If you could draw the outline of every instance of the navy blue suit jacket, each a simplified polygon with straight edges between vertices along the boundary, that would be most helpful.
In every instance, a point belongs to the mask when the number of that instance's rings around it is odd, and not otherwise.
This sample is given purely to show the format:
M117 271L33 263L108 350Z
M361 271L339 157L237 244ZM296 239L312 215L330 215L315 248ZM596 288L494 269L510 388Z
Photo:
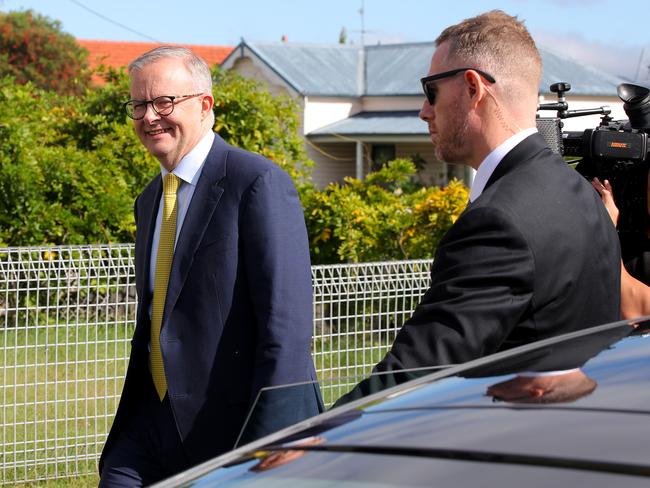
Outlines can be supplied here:
M206 160L177 241L170 276L160 339L168 386L168 394L179 434L190 462L195 464L233 448L248 413L263 387L316 380L310 349L312 326L312 288L307 234L301 205L295 187L289 176L276 165L261 156L229 146L218 135ZM151 382L149 367L150 316L149 267L153 234L162 188L161 178L158 174L136 200L136 284L139 301L130 361L119 407L102 458L108 451L114 438L140 400L144 385ZM318 413L323 409L318 385L311 385L288 392L264 395L254 411L241 441L249 441Z

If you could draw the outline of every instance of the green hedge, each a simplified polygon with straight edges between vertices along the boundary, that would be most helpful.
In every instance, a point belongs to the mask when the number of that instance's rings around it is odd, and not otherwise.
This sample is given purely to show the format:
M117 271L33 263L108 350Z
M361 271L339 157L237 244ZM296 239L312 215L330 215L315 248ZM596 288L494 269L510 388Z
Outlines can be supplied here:
M30 83L20 84L12 77L0 78L0 245L10 246L132 242L134 238L133 200L158 170L158 164L140 144L121 106L128 97L128 80L125 72L107 69L102 72L107 83L87 90L80 96L70 96L39 88ZM310 181L311 162L307 158L298 130L297 104L289 98L273 96L259 84L233 73L215 70L215 130L230 143L262 154L278 163L294 178L304 205L314 264L431 257L439 239L462 210L467 199L467 188L455 181L446 188L423 188L413 183L416 169L410 160L395 160L362 181L350 178L343 185L333 184L320 191Z

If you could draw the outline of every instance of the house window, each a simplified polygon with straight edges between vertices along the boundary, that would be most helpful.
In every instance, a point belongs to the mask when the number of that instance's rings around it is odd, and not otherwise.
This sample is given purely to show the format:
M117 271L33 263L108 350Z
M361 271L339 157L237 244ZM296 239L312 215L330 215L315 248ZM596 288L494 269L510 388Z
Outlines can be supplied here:
M387 163L395 159L396 151L394 144L378 144L372 146L371 157L372 160L371 171L376 171L383 167Z

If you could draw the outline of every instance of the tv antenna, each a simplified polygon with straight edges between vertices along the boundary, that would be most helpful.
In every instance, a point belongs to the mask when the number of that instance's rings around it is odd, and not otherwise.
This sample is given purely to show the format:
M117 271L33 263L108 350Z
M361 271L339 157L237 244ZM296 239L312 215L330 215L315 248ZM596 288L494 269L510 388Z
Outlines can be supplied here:
M365 0L361 0L361 7L359 10L361 25L361 32L360 30L361 38L361 46L365 46L365 7L364 9Z
M361 30L352 30L351 32L357 33L358 31L360 34L360 38L361 46L365 46L365 35L369 33L375 33L378 31L370 30L365 30L365 0L361 0L361 7L357 10L360 16Z

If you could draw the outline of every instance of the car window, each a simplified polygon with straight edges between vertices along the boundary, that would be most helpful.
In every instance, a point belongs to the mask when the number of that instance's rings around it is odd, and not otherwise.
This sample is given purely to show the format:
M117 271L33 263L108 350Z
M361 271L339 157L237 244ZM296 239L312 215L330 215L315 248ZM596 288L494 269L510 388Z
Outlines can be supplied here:
M300 404L300 399L311 394L310 390L316 389L322 392L328 392L329 396L323 398L326 409L336 405L336 400L341 398L346 394L350 396L349 401L365 397L371 394L408 381L446 370L450 366L436 366L432 367L370 374L370 376L351 376L332 378L325 378L319 381L298 383L264 388L259 392L248 412L245 423L240 431L235 447L247 443L250 439L249 433L257 412L274 408L281 411L283 405ZM277 430L287 426L277 425Z

